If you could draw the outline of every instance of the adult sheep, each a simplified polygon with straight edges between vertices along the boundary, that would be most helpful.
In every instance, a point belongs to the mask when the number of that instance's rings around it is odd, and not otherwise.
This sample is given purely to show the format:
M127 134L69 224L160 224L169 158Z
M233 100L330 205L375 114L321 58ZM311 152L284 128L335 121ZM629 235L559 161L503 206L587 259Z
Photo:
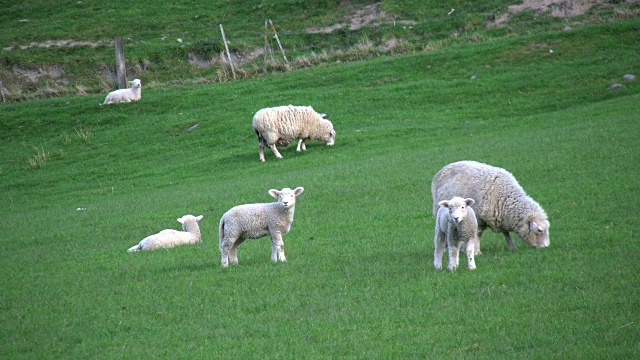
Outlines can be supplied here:
M306 150L305 141L314 140L320 140L325 142L329 146L334 145L336 133L331 122L323 117L327 115L318 113L310 106L296 106L290 105L262 109L255 113L252 121L253 129L257 136L259 144L259 153L260 161L265 162L264 150L265 144L271 149L277 158L283 158L275 146L287 147L292 141L299 139L296 151Z
M131 84L131 88L122 89L116 90L111 92L107 95L103 104L108 104L117 103L137 101L141 99L141 83L140 79L135 79L128 82Z
M277 199L277 202L238 205L227 211L221 218L219 225L219 243L221 254L221 262L223 267L228 267L230 261L233 265L238 265L237 248L247 239L255 239L270 235L272 250L271 257L271 262L286 261L282 236L289 232L294 218L296 199L304 190L303 186L295 189L285 188L281 190L271 189L268 193Z
M504 169L473 161L461 161L448 164L437 172L432 181L431 188L433 204L433 213L436 217L439 202L457 196L465 198L473 198L475 202L472 207L475 211L478 223L478 239L475 250L476 254L480 254L480 240L483 232L488 226L492 231L503 233L507 243L507 247L512 251L518 251L509 234L513 231L524 241L535 247L540 248L549 246L549 223L546 213L539 204L526 194L513 175Z

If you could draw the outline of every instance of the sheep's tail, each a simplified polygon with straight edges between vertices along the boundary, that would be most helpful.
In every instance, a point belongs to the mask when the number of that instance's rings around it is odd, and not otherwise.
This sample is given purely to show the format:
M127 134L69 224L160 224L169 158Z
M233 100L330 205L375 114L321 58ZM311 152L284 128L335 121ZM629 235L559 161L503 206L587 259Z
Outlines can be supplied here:
M219 228L219 240L221 244L224 238L225 222L224 216L223 216L220 221Z
M137 245L136 245L128 249L128 252L134 252L141 251L142 249L141 245L139 244Z

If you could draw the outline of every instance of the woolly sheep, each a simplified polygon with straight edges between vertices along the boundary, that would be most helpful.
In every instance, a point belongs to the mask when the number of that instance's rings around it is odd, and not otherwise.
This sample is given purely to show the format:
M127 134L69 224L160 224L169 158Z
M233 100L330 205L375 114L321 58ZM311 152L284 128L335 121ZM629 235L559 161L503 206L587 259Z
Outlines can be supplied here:
M458 258L460 249L462 245L466 245L465 250L468 266L471 271L476 268L474 257L474 251L477 240L477 234L478 226L475 214L471 206L475 201L470 198L464 199L460 197L454 197L450 200L444 200L437 203L440 207L437 212L436 219L434 245L435 249L434 254L434 266L436 270L441 270L443 253L446 245L449 257L448 270L453 272L458 266Z
M304 191L302 186L295 189L285 188L279 191L274 189L269 190L269 194L278 200L277 202L253 204L246 204L233 207L222 216L219 226L219 235L222 267L228 267L230 261L233 265L238 265L237 248L247 239L256 239L269 235L271 239L272 254L271 261L275 263L279 260L283 262L286 260L282 236L289 233L294 217L296 198Z
M103 104L107 104L137 101L141 99L141 79L135 79L128 82L133 86L130 88L116 90L111 92L107 95Z
M306 151L305 141L314 140L320 140L326 142L327 146L332 146L335 141L336 133L331 122L324 118L327 114L319 114L310 106L296 106L290 105L277 107L260 109L254 116L252 123L259 142L259 151L260 161L265 162L264 150L265 144L271 149L277 158L283 158L275 146L287 147L292 141L299 139L296 152Z
M195 216L188 214L176 220L182 224L183 231L179 231L172 229L165 229L156 234L147 237L138 244L128 249L129 252L134 252L144 250L154 250L163 248L166 249L181 245L190 244L201 242L201 234L198 223L203 217L203 215Z
M478 223L478 240L475 251L477 256L480 252L480 242L483 231L488 227L493 231L503 233L507 243L507 247L512 251L518 251L509 234L513 231L524 241L536 248L549 247L549 229L550 225L545 212L540 205L527 195L511 173L501 168L473 161L461 161L446 165L434 176L431 186L434 217L438 210L437 202L456 196L467 198L472 198L476 201L472 207L475 211Z

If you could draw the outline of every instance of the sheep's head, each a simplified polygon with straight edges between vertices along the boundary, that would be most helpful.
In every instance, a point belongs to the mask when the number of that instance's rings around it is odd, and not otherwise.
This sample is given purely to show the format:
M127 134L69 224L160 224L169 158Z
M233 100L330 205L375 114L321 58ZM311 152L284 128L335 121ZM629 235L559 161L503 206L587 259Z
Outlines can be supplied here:
M326 119L322 119L322 130L326 136L321 140L325 141L327 146L331 146L334 145L335 141L336 133L331 122L330 121ZM324 114L319 114L322 115L327 116Z
M447 208L452 220L457 223L462 222L467 216L468 212L468 208L476 202L473 199L469 198L464 199L460 197L454 197L450 200L444 200L439 202L438 204L443 207Z
M197 217L190 214L188 214L176 220L182 224L183 231L189 231L187 228L193 225L198 226L197 224L203 217L203 215L197 216Z
M273 189L269 190L269 194L278 200L279 204L286 209L290 208L294 206L296 201L296 197L304 191L304 187L298 187L293 190L289 188L284 188L280 190Z
M141 80L139 79L135 79L131 81L128 82L130 83L132 88L134 89L141 88Z
M546 216L543 212L542 214L536 214L529 216L527 220L523 221L517 232L520 237L526 242L532 246L539 248L547 247L550 245L549 234L549 230L550 224Z

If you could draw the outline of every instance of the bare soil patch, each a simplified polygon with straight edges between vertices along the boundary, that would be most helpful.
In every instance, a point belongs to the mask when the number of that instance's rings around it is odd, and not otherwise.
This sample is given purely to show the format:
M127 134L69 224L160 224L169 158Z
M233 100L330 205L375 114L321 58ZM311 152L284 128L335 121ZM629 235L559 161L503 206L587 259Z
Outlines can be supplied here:
M404 25L415 25L416 22L408 20L397 20L398 16L381 10L382 3L375 3L364 7L351 16L344 18L342 22L325 27L315 28L307 28L305 32L314 34L321 33L331 33L336 30L344 28L354 31L364 27L376 27L382 24L387 24L397 22Z
M569 18L582 15L585 13L594 5L607 2L606 0L523 0L522 4L514 5L509 6L507 12L498 17L492 22L487 25L489 27L500 26L507 22L511 15L519 13L523 11L531 10L539 12L544 12L553 17Z

